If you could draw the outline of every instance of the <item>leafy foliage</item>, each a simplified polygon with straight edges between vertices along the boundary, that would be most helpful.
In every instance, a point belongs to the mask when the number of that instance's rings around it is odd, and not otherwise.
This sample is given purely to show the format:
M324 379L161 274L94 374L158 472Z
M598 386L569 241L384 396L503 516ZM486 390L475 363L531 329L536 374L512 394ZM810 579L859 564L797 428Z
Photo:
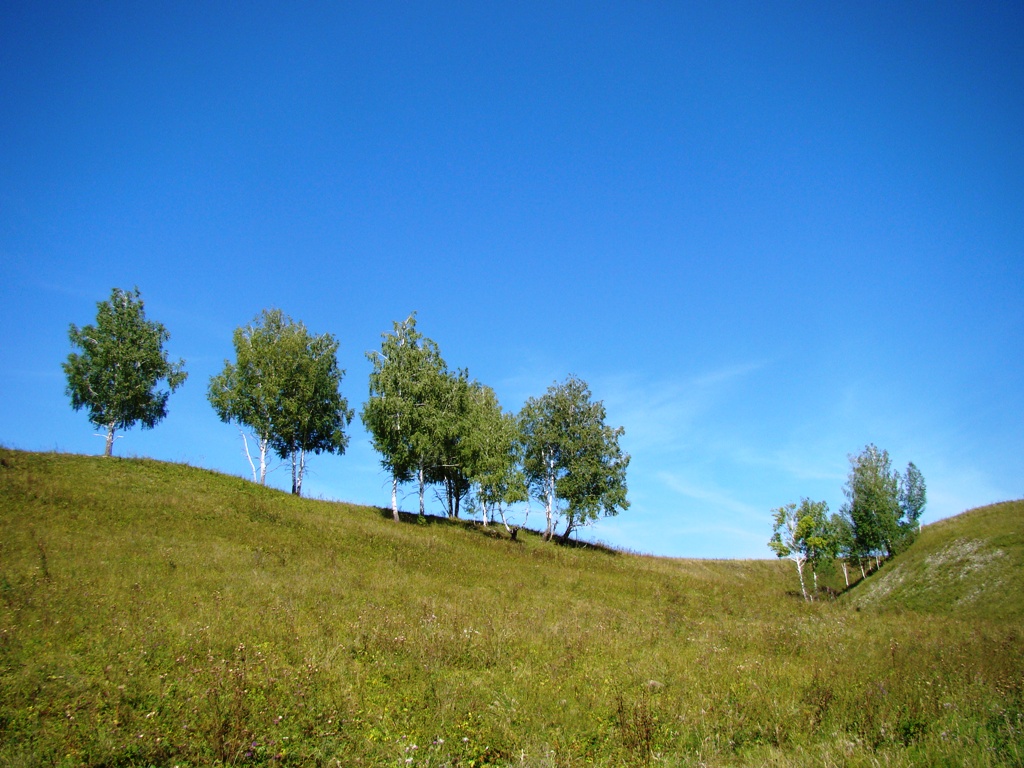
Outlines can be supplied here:
M805 563L810 563L815 570L826 558L835 557L835 538L829 528L828 505L823 501L817 502L804 498L800 504L790 503L773 511L773 535L768 545L780 558L788 557L793 560L796 566L804 599L811 600L804 581L803 570Z
M437 344L417 331L415 312L402 322L395 322L393 332L382 334L381 350L366 353L373 367L369 380L369 398L364 405L361 416L375 448L382 456L381 463L392 475L392 506L394 519L398 521L397 484L417 475L420 485L420 515L424 514L424 488L427 468L435 464L438 457L437 434L442 425L443 407L447 368Z
M529 488L545 505L547 520L545 538L553 537L556 517L565 517L564 541L568 539L573 530L594 520L599 516L611 516L628 507L626 473L630 458L619 446L619 439L624 433L623 427L611 428L605 424L605 410L602 401L592 401L589 387L580 379L571 376L561 384L553 384L542 397L528 399L520 414L520 429L523 441L523 467Z
M903 476L892 469L888 452L870 444L860 454L850 457L851 469L844 491L847 501L840 512L849 520L853 536L853 553L860 558L890 556L908 546L917 532L919 519L926 501L925 483L920 471L911 463Z
M267 470L266 456L274 431L274 424L279 402L283 399L283 376L285 364L281 358L284 347L282 341L286 334L294 331L294 325L286 319L280 310L264 310L253 323L234 331L233 338L236 362L225 361L224 371L210 378L207 397L219 417L224 422L233 422L251 430L258 443L260 455L260 469L258 477L253 465L254 480L264 484Z
M476 489L476 500L480 508L484 525L495 512L505 520L504 511L507 505L528 500L525 476L520 467L522 443L518 420L515 414L504 412L491 388L475 383L469 391L469 425L464 442L466 469L469 480Z
M106 430L105 456L111 455L116 431L129 429L139 422L144 429L152 428L166 417L168 397L187 379L183 359L172 363L163 347L170 335L161 323L147 320L139 290L127 291L115 288L108 300L99 302L96 323L79 328L72 323L68 332L72 347L81 350L71 352L62 367L67 379L67 393L75 410L88 409L89 421L98 428ZM167 390L157 389L161 381L166 382Z
M344 430L353 417L347 401L339 391L344 372L337 365L337 341L331 334L311 335L303 324L294 322L279 310L265 310L252 324L235 330L233 339L236 353L236 364L226 360L224 370L210 380L208 397L219 417L226 422L233 421L252 430L259 444L261 461L260 482L265 480L267 447L273 448L280 457L292 460L292 493L300 495L307 453L344 453L349 440Z
M349 442L344 430L351 420L353 413L339 390L344 371L338 367L336 355L338 342L331 334L309 335L300 323L300 333L295 341L288 346L287 363L284 381L285 396L280 403L280 418L271 441L272 446L282 458L291 458L293 473L293 493L300 495L306 453L343 453Z
M919 526L919 520L927 501L926 488L923 476L919 469L911 462L908 466L905 474L899 478L899 502L902 513L901 525L905 531L915 531Z
M444 492L443 501L450 518L459 518L462 501L470 491L471 481L467 474L467 465L471 460L472 440L475 427L473 411L475 392L480 386L478 382L469 382L468 371L460 370L455 372L443 371L438 381L432 409L434 420L432 427L433 443L430 462L426 475L427 481L442 485Z

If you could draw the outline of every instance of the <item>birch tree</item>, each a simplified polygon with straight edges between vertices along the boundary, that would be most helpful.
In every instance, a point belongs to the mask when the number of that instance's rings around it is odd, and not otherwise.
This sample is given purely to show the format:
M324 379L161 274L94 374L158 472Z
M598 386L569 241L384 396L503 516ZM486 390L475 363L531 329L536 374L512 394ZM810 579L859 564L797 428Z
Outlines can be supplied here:
M366 353L373 367L369 380L369 398L362 409L361 418L370 435L374 447L381 455L381 464L392 476L392 506L394 521L399 521L397 494L398 485L415 477L419 484L419 514L425 515L425 490L427 470L436 454L437 405L446 367L437 344L417 331L415 312L404 321L394 323L393 332L382 334L381 350Z
M910 462L904 475L900 477L899 486L899 503L901 511L901 527L906 537L913 538L920 529L920 518L926 505L927 499L926 487L923 475L913 462Z
M258 482L265 483L269 449L290 463L292 472L292 494L301 495L308 453L344 453L349 441L345 431L353 415L340 391L344 371L338 367L336 355L339 342L330 334L312 335L303 324L274 309L264 311L247 327L236 329L233 339L236 352L236 362L225 361L225 369L210 380L208 398L221 420L238 424L242 432L244 447L256 482L257 473L243 429L248 428L257 444L260 464Z
M307 455L325 453L343 454L350 440L345 431L354 414L339 389L345 371L338 367L336 354L340 342L331 334L310 335L300 322L297 332L286 337L283 353L284 367L282 386L283 395L278 403L271 444L280 457L290 461L292 472L292 493L300 496L306 469Z
M889 453L870 443L859 454L850 456L851 467L844 493L847 500L840 511L851 525L856 553L861 558L874 558L877 569L883 557L889 557L909 545L916 534L926 501L926 490L923 475L911 461L904 475L893 469Z
M147 320L139 290L127 291L114 288L109 299L98 303L96 324L79 328L71 323L68 337L74 349L62 366L67 379L66 391L75 410L87 409L89 422L105 433L105 456L111 456L117 430L129 430L138 422L145 429L152 428L166 417L168 397L187 379L183 359L172 363L163 347L171 336L160 322ZM167 389L158 388L162 381Z
M611 516L628 507L626 473L630 457L620 449L619 439L624 433L623 427L613 428L605 424L605 410L602 401L592 401L589 386L571 375L564 383L552 385L542 397L528 399L520 414L520 427L523 444L523 468L530 491L543 503L546 517L545 540L553 538L558 519L564 518L566 526L561 538L566 542L574 530L595 520L600 516Z
M829 530L835 544L836 556L840 559L844 576L845 586L850 587L849 566L856 558L852 528L848 519L840 514L836 513L831 516L829 523Z
M805 498L799 505L791 503L773 510L773 535L768 544L778 557L792 559L797 569L802 595L806 601L810 601L804 578L804 565L810 560L817 559L830 550L830 544L827 535L827 522L826 517L828 509L826 502L815 502Z
M285 363L282 357L284 336L297 330L295 326L279 309L265 310L249 325L236 329L233 335L236 363L225 360L224 370L211 378L208 389L208 399L222 422L237 424L243 441L244 452L252 470L254 483L265 484L268 467L268 454L274 431L274 421L282 394ZM249 449L246 430L250 432L258 450L259 466L258 472Z
M476 501L481 511L482 523L486 527L497 513L508 533L514 532L505 515L508 506L528 499L525 477L520 467L522 443L518 420L514 413L504 413L491 387L477 385L470 390L469 429L466 438L466 472L475 491Z
M444 504L449 518L459 519L462 501L470 491L471 482L467 474L467 467L472 462L473 436L475 429L473 400L480 384L469 379L467 370L459 370L452 372L442 372L432 396L432 402L427 406L431 419L429 430L433 443L429 455L430 466L427 475L428 482L442 485Z

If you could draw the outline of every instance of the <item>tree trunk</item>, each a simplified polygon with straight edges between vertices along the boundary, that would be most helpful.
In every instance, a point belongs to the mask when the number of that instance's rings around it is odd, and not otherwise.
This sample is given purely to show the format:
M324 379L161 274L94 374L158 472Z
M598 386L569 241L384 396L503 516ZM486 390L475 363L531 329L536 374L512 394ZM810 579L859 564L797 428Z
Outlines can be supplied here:
M553 518L550 501L546 500L545 510L546 512L546 526L543 538L544 541L550 541L553 534Z
M553 534L553 515L555 500L555 486L554 463L553 459L548 459L548 475L545 482L545 501L546 527L544 537L544 541L550 541Z
M263 437L259 438L260 460L259 484L265 486L266 482L267 468L267 453L269 446L269 438Z
M510 534L514 534L513 528L508 524L506 519L505 514L504 506L499 503L497 508L503 525Z
M488 510L486 500L481 499L482 517L482 523L483 527L487 527L488 523Z
M802 594L805 600L809 602L810 600L806 591L802 567L803 569L803 564L800 560L796 560L796 566L798 570L798 573L801 589Z
M419 489L419 517L425 517L425 470L422 464L421 464L418 471Z
M400 519L397 502L397 496L398 478L397 474L393 474L392 483L392 504L393 518L395 522L399 522Z
M248 442L245 431L239 426L239 433L243 440L243 445L246 457L250 465L253 476L253 481L255 484L258 480L257 472L255 464L252 459L248 444Z
M115 424L109 424L107 432L104 456L108 457L112 456L112 450L115 438Z
M292 450L291 456L292 464L292 493L297 496L301 496L301 489L304 470L304 449Z
M297 480L295 491L295 495L301 496L303 479L305 470L305 453L304 449L300 449L299 454L299 462Z
M842 564L844 574L845 584L847 588L850 586L849 579L847 564L843 559Z

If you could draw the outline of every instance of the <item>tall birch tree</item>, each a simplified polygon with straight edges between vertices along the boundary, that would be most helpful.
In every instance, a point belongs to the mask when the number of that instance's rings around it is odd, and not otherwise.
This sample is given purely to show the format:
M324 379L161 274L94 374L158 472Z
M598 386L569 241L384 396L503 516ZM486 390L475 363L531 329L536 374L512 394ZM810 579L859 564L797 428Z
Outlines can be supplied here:
M470 391L469 421L470 427L467 431L464 454L467 475L475 491L476 501L481 511L483 525L487 526L497 513L507 530L514 531L505 518L505 511L508 506L528 499L525 476L520 466L522 443L518 420L515 414L503 411L493 390L489 387L477 384Z
M82 327L70 324L69 336L73 349L62 366L67 380L66 391L75 410L87 409L89 422L105 432L105 456L111 456L117 431L129 429L139 422L144 429L152 428L166 417L168 397L187 379L183 359L172 363L163 347L170 337L162 323L147 320L139 289L128 291L114 288L109 299L98 303L96 324ZM166 383L166 389L158 388L161 382Z
M840 510L851 526L856 554L861 558L873 557L877 568L882 557L889 557L910 544L917 532L920 518L926 502L926 490L923 475L911 461L904 475L893 469L889 453L870 443L858 454L849 456L851 466L844 492L847 500Z
M804 577L804 565L810 561L813 567L816 561L832 550L828 532L828 524L827 519L828 507L825 502L815 502L805 498L799 505L791 503L773 510L773 535L768 544L778 557L792 559L797 569L802 594L805 600L810 601L811 597L806 588Z
M626 473L630 457L620 449L619 439L624 433L624 427L612 428L605 424L606 411L602 402L593 400L587 383L571 375L564 383L552 385L542 397L528 399L520 413L520 428L523 444L523 467L530 492L543 503L546 517L545 540L553 538L558 519L564 518L566 524L561 538L566 542L577 527L588 524L601 516L611 516L628 507Z
M308 454L333 453L342 455L350 442L345 430L354 415L339 389L345 371L337 366L338 340L329 333L311 336L300 322L298 332L287 338L283 356L285 363L282 389L285 395L279 400L271 444L280 457L290 461L292 472L292 494L301 495Z
M392 332L382 334L381 350L368 352L367 356L373 367L369 379L369 398L362 409L361 418L370 435L374 447L381 455L381 464L392 476L392 510L395 521L399 520L397 490L400 483L415 478L419 485L419 514L425 515L425 491L427 472L436 456L437 405L444 383L446 367L437 344L417 331L415 312L405 320L394 323Z
M265 483L269 449L290 463L292 472L292 494L301 495L308 453L344 453L349 441L345 431L353 415L339 389L344 373L337 363L338 341L330 334L312 335L303 323L294 321L279 310L265 310L247 327L236 329L233 339L236 352L236 362L225 361L225 369L209 381L208 398L221 420L249 429L258 446L260 464L258 482ZM246 453L256 482L257 473L243 429L242 435Z
M211 377L208 388L208 399L222 422L237 424L243 441L244 452L252 470L254 482L265 484L268 467L268 455L274 431L274 422L282 395L285 362L282 358L285 336L297 328L279 309L263 310L252 323L234 330L235 363L225 360L225 367L221 373ZM258 472L250 451L246 431L250 432L258 450L259 467Z
M472 460L474 422L473 401L476 391L480 386L478 382L470 381L466 369L452 372L443 372L438 381L429 409L432 419L430 430L433 444L430 456L430 468L427 474L428 482L440 484L443 490L443 502L449 517L455 519L459 518L462 501L470 491L471 483L466 471Z

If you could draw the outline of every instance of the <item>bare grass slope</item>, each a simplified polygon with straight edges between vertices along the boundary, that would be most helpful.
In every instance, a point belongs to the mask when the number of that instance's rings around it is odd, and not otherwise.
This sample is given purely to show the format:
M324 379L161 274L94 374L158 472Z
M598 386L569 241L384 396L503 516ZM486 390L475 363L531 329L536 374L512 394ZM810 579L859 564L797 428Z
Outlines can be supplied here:
M887 610L908 610L957 616L965 618L1018 619L1024 617L1024 501L1011 501L975 509L924 527L917 541L907 550L850 593L852 605Z
M1024 765L1024 622L1011 611L965 620L954 613L855 611L842 601L805 603L785 562L675 560L548 543L525 531L513 542L498 529L441 520L392 522L380 509L296 498L243 480L185 466L138 460L0 451L0 766L453 766ZM992 523L985 551L921 536L934 563L1018 562L1017 537Z

